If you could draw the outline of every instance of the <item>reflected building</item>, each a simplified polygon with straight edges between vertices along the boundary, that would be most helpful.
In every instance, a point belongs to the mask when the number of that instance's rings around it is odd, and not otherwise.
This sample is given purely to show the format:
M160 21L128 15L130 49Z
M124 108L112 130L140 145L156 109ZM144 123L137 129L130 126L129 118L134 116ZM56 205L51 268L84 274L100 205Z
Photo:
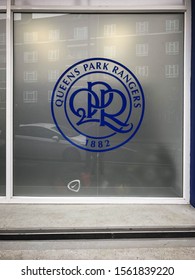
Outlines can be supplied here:
M25 114L25 123L32 122L32 114L34 114L34 121L51 122L50 105L51 97L54 86L60 76L67 68L80 60L92 57L103 57L116 60L129 68L137 77L143 88L146 101L145 123L139 134L149 141L165 141L170 142L181 137L182 110L183 92L183 16L177 14L157 15L117 15L113 14L87 15L76 14L72 15L64 15L54 14L50 15L32 14L15 14L14 31L14 66L17 70L14 74L14 87L15 109L17 113L17 122L23 123ZM161 127L156 134L156 129L160 124ZM179 134L175 137L176 129Z

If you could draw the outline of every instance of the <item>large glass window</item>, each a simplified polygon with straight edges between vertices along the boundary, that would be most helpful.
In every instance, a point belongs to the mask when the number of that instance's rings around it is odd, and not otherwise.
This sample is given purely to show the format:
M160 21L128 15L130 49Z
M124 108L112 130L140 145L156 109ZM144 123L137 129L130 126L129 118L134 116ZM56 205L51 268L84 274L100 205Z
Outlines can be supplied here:
M14 18L14 196L48 196L77 197L82 196L103 197L107 196L120 197L182 197L183 192L182 179L182 145L183 123L183 59L184 47L183 14L175 13L157 14L50 14L15 13ZM68 141L63 136L57 128L51 113L52 92L61 74L74 64L81 60L98 57L106 59L113 59L119 63L126 66L137 78L142 87L145 98L145 112L141 126L133 138L120 147L107 152L93 152L82 149ZM84 140L81 134L67 125L67 120L63 117L61 124L66 135L71 140L80 143ZM108 75L100 75L103 82L115 87L115 81ZM87 84L86 75L79 84L75 91ZM81 107L85 105L87 99L81 96L80 103ZM120 104L117 99L111 110L113 112ZM87 127L91 134L94 127ZM123 72L117 74L122 77Z
M5 172L6 168L6 144L6 119L5 121L6 113L6 25L5 14L0 14L0 196L5 195L5 186L6 176Z

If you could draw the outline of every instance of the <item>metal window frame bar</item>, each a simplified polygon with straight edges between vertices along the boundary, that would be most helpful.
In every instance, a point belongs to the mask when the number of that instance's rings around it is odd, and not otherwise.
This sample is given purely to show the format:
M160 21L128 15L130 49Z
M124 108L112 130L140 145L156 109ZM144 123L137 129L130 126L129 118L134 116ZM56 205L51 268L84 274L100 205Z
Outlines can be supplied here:
M0 230L0 241L6 241L11 240L23 241L58 240L88 240L103 239L107 240L132 239L150 239L161 238L165 239L184 238L195 238L195 227L183 227L167 228L168 227L161 228L163 227L149 228L144 227L138 228L134 227L130 228L126 227L120 228L121 227L112 228L114 227L106 228L58 228L36 229L12 229Z
M186 0L185 5L179 6L144 6L144 0L143 2L143 6L123 7L95 7L91 8L81 7L45 6L18 6L12 5L12 0L7 0L6 15L6 96L6 197L0 197L0 203L43 203L89 204L130 204L128 203L145 204L189 204L190 182L190 76L189 74L191 70L191 0ZM151 13L184 13L184 24L185 28L184 33L184 93L183 140L183 198L150 198L142 197L138 198L134 197L102 197L98 198L92 197L82 197L78 198L70 197L16 197L13 193L13 112L13 12L34 12L45 13L49 12L70 13Z

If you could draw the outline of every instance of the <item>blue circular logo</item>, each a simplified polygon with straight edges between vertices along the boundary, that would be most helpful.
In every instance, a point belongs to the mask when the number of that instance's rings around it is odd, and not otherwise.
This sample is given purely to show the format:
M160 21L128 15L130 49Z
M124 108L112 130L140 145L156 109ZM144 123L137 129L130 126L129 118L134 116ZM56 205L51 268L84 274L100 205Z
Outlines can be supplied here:
M103 152L118 148L132 139L137 132L142 122L144 113L144 96L142 88L139 82L133 73L126 67L120 63L110 59L100 58L89 58L91 59L82 60L68 68L59 78L54 88L51 101L51 106L52 116L59 131L66 140L79 148L94 152Z

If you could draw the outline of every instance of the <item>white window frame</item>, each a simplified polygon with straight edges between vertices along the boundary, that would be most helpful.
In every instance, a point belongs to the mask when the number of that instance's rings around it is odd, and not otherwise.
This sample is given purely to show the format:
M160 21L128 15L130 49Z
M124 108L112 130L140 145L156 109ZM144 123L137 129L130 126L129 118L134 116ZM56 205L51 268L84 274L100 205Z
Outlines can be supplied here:
M11 0L7 0L7 4L2 11L6 12L6 86L6 166L6 197L0 197L0 203L67 203L71 204L78 203L97 203L113 204L134 203L149 204L153 203L172 204L185 204L189 203L190 182L190 76L189 74L191 70L191 0L186 0L184 4L165 6L161 0L153 2L156 3L148 6L144 0L139 1L139 5L136 6L136 0L132 2L132 6L111 6L99 7L93 6L82 8L84 7L60 6L42 6L38 7L29 6L29 8L25 6L16 6L12 5ZM78 13L87 13L91 12L96 13L106 12L111 13L165 13L184 12L184 76L184 116L183 123L184 127L183 132L183 198L134 198L126 197L122 198L106 197L101 197L97 198L89 197L70 198L62 197L14 197L13 194L13 12L39 12L43 13L46 12L50 13L55 12L67 13L71 12Z

